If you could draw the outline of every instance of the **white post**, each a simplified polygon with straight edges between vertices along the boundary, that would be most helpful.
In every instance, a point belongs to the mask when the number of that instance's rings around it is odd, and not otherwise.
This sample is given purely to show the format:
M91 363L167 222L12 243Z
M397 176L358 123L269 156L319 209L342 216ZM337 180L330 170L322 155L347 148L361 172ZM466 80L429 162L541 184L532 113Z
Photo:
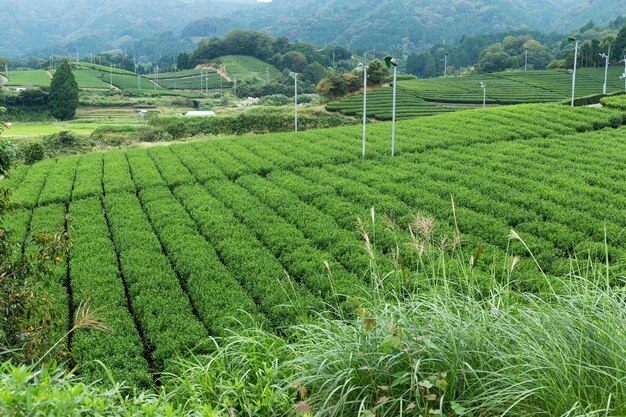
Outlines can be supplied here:
M524 71L527 71L528 61L528 49L525 49L525 67Z
M572 108L574 106L575 96L576 73L577 68L577 64L578 44L578 40L576 40L575 45L574 70L573 68L573 70L572 76L573 74L572 81L572 93L571 104Z
M481 81L480 84L481 87L483 91L483 108L486 107L486 85L485 83Z
M446 78L447 74L447 54L445 54L444 57L444 78Z
M619 62L624 62L624 70L623 77L625 81L625 93L626 91L626 54L624 57L624 60Z
M298 74L294 72L295 88L295 94L294 98L295 108L295 132L298 132Z
M110 88L113 89L112 78L113 70L112 72L113 65L114 64L110 63Z
M392 133L391 156L395 156L395 132L396 110L396 106L397 84L397 65L394 65L393 84L393 89L392 112Z
M366 150L366 137L367 107L367 73L368 67L364 65L363 69L364 73L364 85L363 108L363 126L362 149L362 157L365 158Z

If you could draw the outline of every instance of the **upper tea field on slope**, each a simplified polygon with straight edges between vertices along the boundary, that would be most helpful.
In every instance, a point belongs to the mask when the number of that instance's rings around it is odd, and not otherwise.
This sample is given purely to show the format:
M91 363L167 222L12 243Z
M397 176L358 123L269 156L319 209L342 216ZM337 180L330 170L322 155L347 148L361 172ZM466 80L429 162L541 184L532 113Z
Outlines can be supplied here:
M79 373L90 378L107 378L96 359L109 365L115 377L143 387L152 384L151 372L172 369L172 360L192 349L202 351L207 336L221 334L235 319L245 324L255 321L274 329L306 320L329 303L348 312L355 312L359 299L378 285L400 289L420 285L404 279L402 272L380 280L388 272L420 265L419 240L406 231L418 214L435 217L438 226L433 237L451 251L459 243L444 239L458 227L465 250L485 249L471 276L487 293L493 274L517 288L533 291L547 284L550 276L569 272L569 255L576 253L623 265L626 249L622 236L626 221L626 173L626 130L622 113L608 109L574 108L553 104L474 110L400 122L397 126L397 157L389 157L390 124L382 123L369 127L367 160L360 160L360 127L355 127L217 140L146 149L133 149L50 160L17 169L6 183L15 190L12 198L16 208L4 219L9 230L20 240L29 232L69 230L74 242L68 261L58 265L46 285L54 297L61 327L69 326L69 311L90 297L112 330L109 335L88 330L77 333L67 346L80 366ZM367 253L357 218L361 219L373 245ZM513 228L536 257L536 265L521 241L508 239ZM512 256L520 256L517 268L511 268Z

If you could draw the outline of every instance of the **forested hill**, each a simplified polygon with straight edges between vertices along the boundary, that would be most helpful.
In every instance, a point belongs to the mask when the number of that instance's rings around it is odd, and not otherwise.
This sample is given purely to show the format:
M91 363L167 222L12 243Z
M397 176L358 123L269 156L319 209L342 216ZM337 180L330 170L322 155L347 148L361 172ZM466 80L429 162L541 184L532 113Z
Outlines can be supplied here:
M39 50L49 47L51 52L60 53L60 45L73 44L82 54L91 52L96 53L122 42L126 39L136 39L167 31L179 33L184 26L194 20L206 16L217 17L260 4L255 0L161 0L157 2L150 0L134 0L130 1L112 0L4 0L1 8L2 24L0 24L0 55L8 54L12 55L34 49ZM83 48L92 48L90 51Z
M300 39L320 46L330 43L368 50L374 49L389 51L396 47L411 49L442 42L456 42L464 35L499 32L526 26L533 30L566 32L593 19L596 24L603 25L626 11L626 0L329 0L274 0L268 3L255 0L164 0L157 2L149 0L7 0L3 3L0 30L0 51L2 55L14 56L31 52L66 54L79 52L82 56L116 48L129 49L135 40L150 38L155 45L162 44L164 39L175 46L156 55L169 54L193 48L190 38L222 35L232 29L264 29L275 35L286 35L293 40ZM173 32L167 36L158 35L168 31Z
M354 48L387 48L391 45L400 46L409 42L418 47L426 44L457 41L463 35L511 30L523 25L535 30L568 32L592 19L599 24L604 24L626 11L626 0L436 0L364 0L356 2L348 0L275 0L260 10L250 10L238 14L238 19L247 26L256 29L266 29L277 35L285 35L322 45L326 43L342 44Z

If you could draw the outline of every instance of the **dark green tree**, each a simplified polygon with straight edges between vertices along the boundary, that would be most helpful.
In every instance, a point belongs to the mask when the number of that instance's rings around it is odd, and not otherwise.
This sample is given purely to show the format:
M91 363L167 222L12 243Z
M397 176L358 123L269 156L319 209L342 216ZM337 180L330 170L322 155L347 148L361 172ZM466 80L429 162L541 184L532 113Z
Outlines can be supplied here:
M188 53L182 52L177 57L177 68L180 70L189 69L190 67L190 57Z
M376 60L369 64L368 75L369 83L372 85L380 85L389 74L389 71L385 65L380 62L381 61Z
M620 29L618 33L614 44L617 54L620 58L621 60L621 57L626 56L626 24L620 28Z
M78 103L79 94L78 85L73 74L68 62L64 61L60 66L55 73L50 86L50 92L48 104L52 116L60 120L68 120L74 117Z

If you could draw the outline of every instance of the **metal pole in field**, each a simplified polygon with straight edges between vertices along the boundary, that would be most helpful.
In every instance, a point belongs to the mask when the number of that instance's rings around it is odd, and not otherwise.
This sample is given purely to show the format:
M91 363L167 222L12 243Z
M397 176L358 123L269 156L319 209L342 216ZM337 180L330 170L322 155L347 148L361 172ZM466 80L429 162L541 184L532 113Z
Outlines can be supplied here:
M290 72L290 74L294 79L294 120L295 132L298 132L298 74L294 72Z
M398 59L389 56L385 58L385 63L388 68L392 68L390 67L393 66L393 88L392 111L392 122L391 155L392 157L395 156L395 135L396 109L397 87L397 71Z
M527 71L528 61L528 49L525 48L525 64L524 71Z
M266 84L270 83L269 82L269 67L266 66L265 70L266 74Z
M237 96L237 77L234 77L234 95L236 99Z
M366 135L367 113L367 74L368 66L361 63L359 66L363 71L364 81L363 105L363 118L362 149L362 157L365 158L366 152Z
M609 45L607 54L601 53L600 56L604 58L605 58L605 77L603 87L603 95L606 95L607 93L608 72L608 71L610 56L610 52L611 46Z
M483 108L486 107L486 84L484 82L480 82L480 85L483 91Z
M575 51L574 62L574 66L572 74L572 93L571 104L572 108L574 106L575 98L576 72L577 68L577 61L578 49L579 41L574 38L570 37L568 40L571 42L575 42Z
M447 54L445 54L444 57L444 78L446 78L447 74Z
M622 75L622 79L623 77L625 81L625 92L626 90L626 54L624 57L624 60L620 61L621 62L619 63L624 62L624 67L625 65L624 72Z
M113 69L112 71L113 65L114 64L110 63L110 88L113 89L112 79Z

